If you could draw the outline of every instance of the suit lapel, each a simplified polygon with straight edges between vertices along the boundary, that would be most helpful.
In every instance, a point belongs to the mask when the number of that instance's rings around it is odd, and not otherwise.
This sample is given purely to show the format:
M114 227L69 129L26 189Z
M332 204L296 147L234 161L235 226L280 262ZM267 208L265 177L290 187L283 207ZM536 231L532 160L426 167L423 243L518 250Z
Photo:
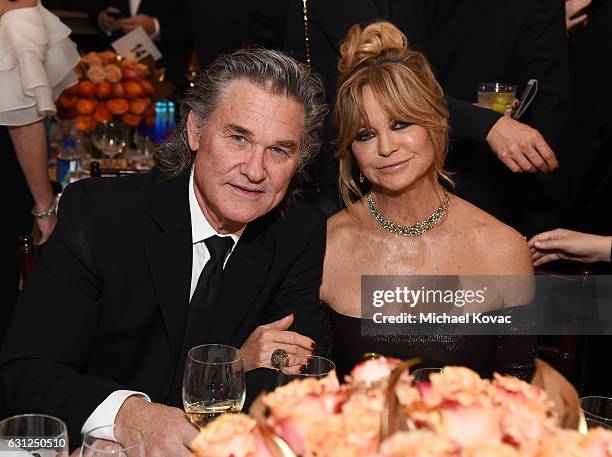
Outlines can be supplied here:
M155 188L153 192L151 216L145 228L147 237L146 254L160 306L170 346L174 357L178 357L182 345L187 315L191 279L192 257L191 225L188 194L189 173L176 179L154 184Z
M241 326L245 318L249 312L267 276L272 260L273 254L261 241L256 235L258 223L254 223L248 226L228 261L224 271L221 290L212 317L212 324L210 328L209 341L215 343L219 342L230 343L231 338Z

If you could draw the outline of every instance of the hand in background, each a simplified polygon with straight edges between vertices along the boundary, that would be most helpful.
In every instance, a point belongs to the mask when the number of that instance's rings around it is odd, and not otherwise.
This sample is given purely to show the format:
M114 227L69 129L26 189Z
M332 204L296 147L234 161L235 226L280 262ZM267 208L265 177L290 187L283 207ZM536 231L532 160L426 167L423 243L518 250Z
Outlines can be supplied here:
M585 13L581 14L585 8L591 4L592 0L565 0L565 12L566 30L569 32L571 29L580 24L587 25L588 15Z
M306 364L313 351L315 344L313 340L305 336L286 330L292 325L294 318L292 314L274 322L257 327L247 339L240 349L244 358L245 371L249 371L257 368L274 368L271 364L271 356L274 351L278 349L283 349L289 354L289 362L286 368L288 372L296 373L300 370L301 366Z
M40 233L40 237L35 244L40 245L45 243L50 237L54 229L57 222L57 217L58 216L54 215L47 218L42 219L38 218L35 219L37 227Z
M555 230L544 232L534 236L528 243L531 250L532 258L536 267L551 261L560 260L570 260L585 263L591 263L601 261L605 261L610 262L610 258L612 241L612 237L602 236L584 233L563 229L555 229Z
M113 16L107 13L121 13L118 9L114 7L110 7L100 13L99 18L99 23L102 28L107 31L113 33L121 28L120 24L120 20Z
M198 433L198 429L189 421L182 410L156 403L151 403L138 397L132 396L125 401L117 414L115 421L115 425L125 425L136 429L144 434L145 453L146 457L191 457L192 453L188 447Z
M142 14L138 14L138 15L128 18L121 19L118 21L120 26L124 33L130 32L139 26L142 26L145 31L148 35L152 35L156 33L155 26L155 21L153 17Z
M513 172L526 172L535 173L539 171L544 173L558 169L558 163L554 153L543 137L536 129L515 120L507 116L503 116L493 125L486 138L488 144L499 159Z

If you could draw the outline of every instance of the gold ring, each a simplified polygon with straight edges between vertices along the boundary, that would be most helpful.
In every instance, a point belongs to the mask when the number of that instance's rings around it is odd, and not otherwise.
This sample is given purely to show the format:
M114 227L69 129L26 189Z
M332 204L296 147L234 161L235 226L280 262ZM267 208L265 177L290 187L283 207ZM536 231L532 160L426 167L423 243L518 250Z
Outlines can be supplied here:
M273 367L279 370L285 367L289 364L289 355L285 350L281 349L276 349L271 356L271 363Z

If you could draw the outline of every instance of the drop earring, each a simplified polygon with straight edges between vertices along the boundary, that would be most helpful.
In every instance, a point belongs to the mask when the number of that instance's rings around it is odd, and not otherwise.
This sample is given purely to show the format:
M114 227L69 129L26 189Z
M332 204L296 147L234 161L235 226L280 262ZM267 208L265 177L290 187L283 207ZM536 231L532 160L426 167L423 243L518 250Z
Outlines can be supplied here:
M360 170L359 177L359 183L363 184L365 182L365 178L362 172Z

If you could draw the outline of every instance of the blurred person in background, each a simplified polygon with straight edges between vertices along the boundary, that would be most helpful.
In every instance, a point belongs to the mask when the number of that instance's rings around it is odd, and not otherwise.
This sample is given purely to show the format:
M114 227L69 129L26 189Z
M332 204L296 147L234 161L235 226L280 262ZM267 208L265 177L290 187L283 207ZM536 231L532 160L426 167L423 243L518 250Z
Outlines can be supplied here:
M449 95L475 103L480 82L498 82L518 85L518 99L530 79L538 79L538 93L519 121L538 130L555 152L560 168L559 173L549 174L535 173L541 169L532 158L538 159L536 152L531 147L524 156L533 166L524 171L531 172L518 176L492 156L487 146L455 133L447 164L457 184L456 193L528 236L563 225L569 194L569 176L572 171L569 146L570 94L564 4L555 0L518 0L511 2L500 0L430 0L423 3L423 18L428 35L427 52L438 79Z
M108 38L102 43L105 49L110 48L111 42L130 32L138 27L142 27L159 48L163 56L155 65L159 68L166 68L165 80L174 83L179 89L183 87L185 80L185 76L192 52L191 38L188 29L185 1L145 0L87 0L87 8L91 22Z
M48 173L46 140L44 122L45 117L55 114L55 100L63 89L77 82L72 70L80 59L75 46L69 38L70 30L36 0L0 0L0 88L0 157L2 161L3 176L0 182L0 194L4 196L3 205L4 216L0 225L0 257L5 264L4 274L0 275L0 315L0 342L3 337L17 299L19 288L20 269L17 254L17 236L31 234L34 219L40 234L37 244L43 244L48 240L56 224L56 203Z

